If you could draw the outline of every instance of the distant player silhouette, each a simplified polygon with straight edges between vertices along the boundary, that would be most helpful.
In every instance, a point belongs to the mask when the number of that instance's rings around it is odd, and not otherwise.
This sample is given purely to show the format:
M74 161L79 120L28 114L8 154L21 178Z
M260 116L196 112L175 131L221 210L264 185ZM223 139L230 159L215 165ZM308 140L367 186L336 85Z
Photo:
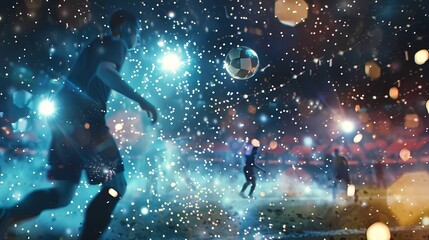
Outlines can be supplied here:
M146 193L149 193L154 196L159 196L159 183L164 177L163 165L166 160L166 153L167 149L166 144L164 140L156 139L153 143L149 145L147 150L145 154L146 157L143 162L145 164L144 169L148 170L147 175L146 189Z
M124 170L123 161L113 138L110 133L105 121L106 105L112 89L137 102L143 110L147 112L153 123L157 122L157 112L155 107L136 92L121 78L119 72L124 62L127 51L135 47L140 26L135 16L127 11L119 10L111 16L110 23L111 35L96 39L83 49L70 72L64 87L56 94L57 113L49 123L52 130L52 138L48 159L49 165L48 178L53 181L53 187L32 192L15 205L8 208L0 208L0 236L2 236L11 224L38 216L43 210L63 207L69 204L80 181L82 171L85 171L90 184L101 184L101 189L90 203L85 214L83 225L80 235L80 239L89 240L99 239L109 225L114 208L125 192L127 184L123 174Z
M346 184L350 184L350 179L348 171L348 163L347 158L343 155L340 154L338 149L334 149L333 169L333 178L334 176L333 183L333 198L335 201L338 189L338 184L343 182L343 180Z
M253 193L256 187L256 179L254 167L260 170L265 172L265 170L256 164L255 160L258 150L258 146L249 145L248 147L251 147L250 153L246 153L245 156L246 161L243 170L246 180L240 192L240 196L244 198L248 198L247 197L244 192L245 192L248 186L251 185L250 191L248 197L250 198L254 198Z
M384 172L385 164L383 164L383 160L382 159L378 159L374 164L373 167L375 172L376 180L376 184L378 188L386 188L387 186L386 181L384 176Z

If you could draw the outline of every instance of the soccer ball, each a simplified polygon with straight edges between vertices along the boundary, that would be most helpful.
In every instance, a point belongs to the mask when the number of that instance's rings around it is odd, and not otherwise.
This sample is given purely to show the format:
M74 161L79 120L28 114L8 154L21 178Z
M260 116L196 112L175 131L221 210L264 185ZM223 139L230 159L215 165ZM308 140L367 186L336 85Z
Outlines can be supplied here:
M226 70L231 77L237 79L242 80L250 78L254 76L259 67L259 59L256 52L250 48L244 46L240 46L233 49L226 55L225 62L224 61Z

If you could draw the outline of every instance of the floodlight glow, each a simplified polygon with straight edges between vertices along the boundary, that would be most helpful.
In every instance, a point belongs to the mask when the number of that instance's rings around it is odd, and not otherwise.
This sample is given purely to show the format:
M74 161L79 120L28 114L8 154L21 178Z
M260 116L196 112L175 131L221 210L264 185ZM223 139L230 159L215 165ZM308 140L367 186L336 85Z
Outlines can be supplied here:
M47 99L41 101L38 108L40 114L45 115L43 116L48 116L52 115L55 111L55 104L51 101Z
M311 147L313 144L313 139L311 137L307 136L308 137L304 137L303 142L305 146Z
M173 53L168 53L170 54L165 55L163 59L162 60L163 69L166 70L173 72L177 71L180 68L182 64L181 60L177 55Z
M341 129L346 133L350 133L354 131L355 130L355 126L354 123L348 120L347 120L340 122Z

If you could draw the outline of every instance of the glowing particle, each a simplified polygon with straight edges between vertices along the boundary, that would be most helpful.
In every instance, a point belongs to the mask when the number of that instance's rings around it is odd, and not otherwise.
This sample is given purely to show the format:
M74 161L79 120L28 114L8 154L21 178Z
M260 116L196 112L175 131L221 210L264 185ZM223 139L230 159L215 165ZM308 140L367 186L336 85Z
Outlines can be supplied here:
M111 187L108 191L109 194L113 197L117 197L118 196L118 192L112 188Z
M116 124L115 125L115 131L119 131L123 129L123 124L122 123L118 123Z
M362 138L363 140L363 135L359 133L359 134L356 135L353 140L355 142L353 143L357 143L361 142Z
M140 214L147 215L149 213L149 209L147 207L143 207L144 208L141 208L140 212L142 213Z

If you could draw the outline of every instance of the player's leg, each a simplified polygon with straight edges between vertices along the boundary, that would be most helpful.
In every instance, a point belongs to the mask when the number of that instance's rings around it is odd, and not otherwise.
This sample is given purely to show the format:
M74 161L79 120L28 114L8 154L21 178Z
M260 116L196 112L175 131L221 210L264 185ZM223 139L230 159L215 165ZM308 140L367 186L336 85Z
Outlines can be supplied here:
M257 177L253 176L251 178L251 186L249 194L250 199L251 198L253 198L253 193L256 187L256 178Z
M51 188L35 190L26 196L18 203L10 207L0 209L0 236L4 234L8 227L12 224L19 221L25 220L39 216L43 210L52 209L63 207L69 204L76 190L77 184L71 181L67 180L60 181L54 181L54 186Z
M107 228L111 220L111 216L117 204L122 197L125 193L127 184L124 176L123 172L114 175L112 179L102 184L102 188L98 194L94 198L89 205L86 212L84 221L83 228L80 239L85 240L94 240L100 238L101 236Z
M85 168L88 178L92 184L97 184L102 183L102 187L98 194L92 200L89 205L86 212L80 239L87 240L94 240L100 238L101 236L107 228L111 220L111 215L120 199L122 198L125 193L127 184L124 175L123 163L118 149L113 137L111 136L107 127L102 127L96 130L92 133L93 141L91 144L92 151L94 155Z
M334 176L332 191L332 196L333 200L336 200L337 191L338 183L338 179L335 177Z
M243 170L246 180L246 182L244 183L242 188L239 194L241 197L246 198L246 195L244 193L247 188L251 183L251 176L247 168L243 168L245 169Z
M245 196L244 192L251 183L250 181L246 181L243 185L243 186L240 192L240 196L244 198L246 198L246 194Z

